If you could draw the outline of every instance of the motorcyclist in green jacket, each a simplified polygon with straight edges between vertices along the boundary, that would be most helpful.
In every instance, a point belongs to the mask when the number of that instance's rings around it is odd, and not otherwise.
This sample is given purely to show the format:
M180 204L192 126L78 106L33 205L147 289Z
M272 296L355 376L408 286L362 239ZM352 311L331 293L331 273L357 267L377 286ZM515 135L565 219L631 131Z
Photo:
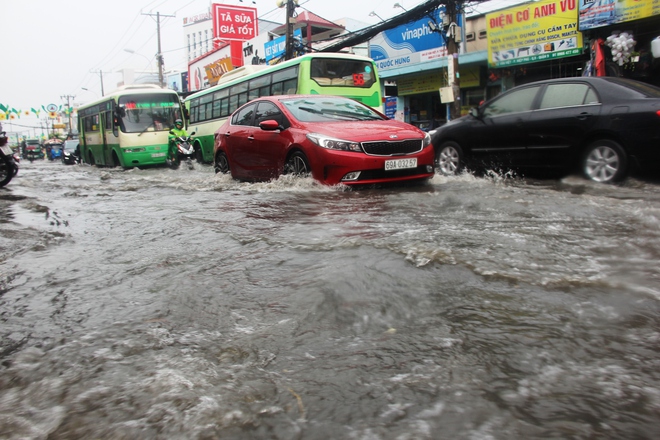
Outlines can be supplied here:
M169 140L169 144L168 157L171 161L175 161L177 152L176 145L174 141L176 138L181 137L188 138L188 133L183 127L183 123L181 119L175 119L175 127L170 130Z

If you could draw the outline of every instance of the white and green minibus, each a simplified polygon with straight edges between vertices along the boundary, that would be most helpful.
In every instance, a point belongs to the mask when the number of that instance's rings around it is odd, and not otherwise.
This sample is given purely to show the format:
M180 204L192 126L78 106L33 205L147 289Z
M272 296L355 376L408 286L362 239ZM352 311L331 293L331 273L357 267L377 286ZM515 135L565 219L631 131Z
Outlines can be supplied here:
M123 87L93 102L81 106L78 110L78 123L81 160L91 165L129 168L165 164L168 148L168 134L177 118L183 119L183 109L179 96L176 91L153 85L136 85Z

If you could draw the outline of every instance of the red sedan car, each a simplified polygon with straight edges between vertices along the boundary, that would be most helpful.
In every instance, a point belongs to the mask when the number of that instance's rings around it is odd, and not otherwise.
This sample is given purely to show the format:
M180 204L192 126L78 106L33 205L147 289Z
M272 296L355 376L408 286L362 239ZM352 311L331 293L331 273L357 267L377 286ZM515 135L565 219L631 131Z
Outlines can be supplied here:
M369 107L349 98L320 95L281 95L256 99L239 108L215 133L214 164L216 173L231 173L233 178L250 181L274 179L283 174L309 175L325 184L366 185L394 182L423 181L434 176L434 152L428 134L409 124L390 119Z

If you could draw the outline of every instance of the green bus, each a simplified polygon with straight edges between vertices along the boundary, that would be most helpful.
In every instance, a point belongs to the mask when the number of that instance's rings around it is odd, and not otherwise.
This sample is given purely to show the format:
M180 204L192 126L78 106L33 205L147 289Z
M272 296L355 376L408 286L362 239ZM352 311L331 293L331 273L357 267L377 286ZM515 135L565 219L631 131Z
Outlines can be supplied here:
M78 108L78 128L79 132L81 161L92 165L113 167L120 166L126 168L159 165L165 165L168 148L168 134L177 118L183 119L182 103L176 91L153 85L137 85L123 87L95 101Z
M304 55L272 66L246 65L224 74L216 85L188 96L183 103L189 118L189 132L196 132L194 143L197 161L209 163L213 162L214 133L236 109L256 97L289 94L307 94L336 95L352 98L376 109L382 109L381 84L378 77L375 64L371 58L346 53L316 53Z

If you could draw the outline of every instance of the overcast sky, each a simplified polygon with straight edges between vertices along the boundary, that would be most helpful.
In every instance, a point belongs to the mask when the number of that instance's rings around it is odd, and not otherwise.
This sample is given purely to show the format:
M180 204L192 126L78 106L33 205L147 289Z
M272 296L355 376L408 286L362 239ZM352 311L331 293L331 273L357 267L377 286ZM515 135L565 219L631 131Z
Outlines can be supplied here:
M275 0L220 0L213 2L206 0L114 0L103 2L96 0L4 0L2 11L3 38L0 47L2 51L2 72L0 76L0 104L22 110L55 104L60 105L68 102L82 103L98 98L101 92L100 79L102 71L105 92L113 90L121 79L120 70L126 68L157 71L155 59L157 48L156 12L161 13L161 44L166 70L187 70L184 46L183 18L206 12L212 2L256 7L259 18L284 23L285 10L276 8ZM305 9L331 21L347 17L374 25L404 11L394 7L395 0L300 0L299 12ZM419 0L398 0L404 8L410 9L423 2ZM502 2L517 3L521 0L498 0ZM28 123L28 118L21 118L21 122ZM379 16L369 16L372 10ZM136 52L132 55L126 49Z

